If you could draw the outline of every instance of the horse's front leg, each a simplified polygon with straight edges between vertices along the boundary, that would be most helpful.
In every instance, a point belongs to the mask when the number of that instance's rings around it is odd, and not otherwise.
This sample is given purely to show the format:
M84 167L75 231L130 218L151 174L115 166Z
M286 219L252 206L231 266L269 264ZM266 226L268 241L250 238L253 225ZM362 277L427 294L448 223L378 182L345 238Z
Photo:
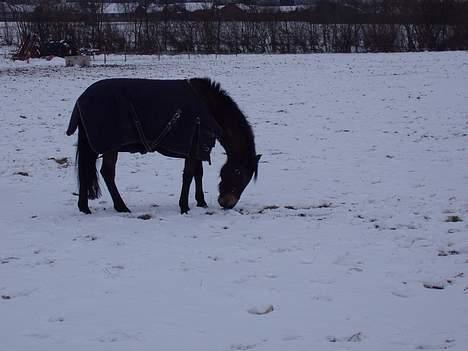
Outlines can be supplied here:
M196 202L198 207L202 207L204 208L208 207L204 197L203 186L203 168L202 161L193 161L196 163L195 168L195 174L194 174L196 190L195 195Z
M194 176L195 170L195 163L193 159L187 158L185 162L183 173L183 179L181 192L180 196L179 203L181 214L187 213L190 209L188 205L188 201L190 188L192 180Z
M118 152L110 152L103 155L102 160L102 164L100 172L103 177L113 201L115 210L119 212L131 212L123 201L115 183L115 170L118 156Z

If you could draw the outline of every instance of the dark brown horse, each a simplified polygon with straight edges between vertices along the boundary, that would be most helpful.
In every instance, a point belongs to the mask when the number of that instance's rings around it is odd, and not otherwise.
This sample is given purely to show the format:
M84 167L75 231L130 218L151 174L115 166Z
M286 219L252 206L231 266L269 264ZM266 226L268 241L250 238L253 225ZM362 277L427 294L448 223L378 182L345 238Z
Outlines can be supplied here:
M80 211L89 214L88 199L97 199L100 195L96 163L97 157L102 156L101 174L111 195L115 209L119 212L130 212L123 200L115 183L115 170L119 152L138 152L143 153L156 151L167 156L185 159L182 186L179 203L181 213L187 213L189 209L188 203L189 191L193 178L195 179L195 197L198 207L206 207L202 184L203 170L202 161L209 161L210 152L216 138L224 148L227 155L227 163L221 168L218 203L225 209L233 208L239 200L242 193L253 176L256 180L260 156L256 152L252 128L235 102L218 84L208 79L195 78L187 80L109 79L97 82L88 88L76 102L66 135L72 135L78 128L77 162L79 190L78 206Z

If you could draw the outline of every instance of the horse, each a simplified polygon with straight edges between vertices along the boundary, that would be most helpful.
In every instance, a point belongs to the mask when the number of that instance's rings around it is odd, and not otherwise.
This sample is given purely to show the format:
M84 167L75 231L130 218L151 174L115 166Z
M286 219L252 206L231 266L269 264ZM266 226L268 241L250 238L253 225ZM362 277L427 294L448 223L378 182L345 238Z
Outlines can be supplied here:
M82 213L91 214L87 199L97 199L101 195L96 164L97 158L102 158L100 173L112 198L114 209L118 212L131 212L122 198L115 183L116 166L119 152L141 153L158 152L166 156L185 159L179 205L181 215L190 211L188 200L191 183L195 178L195 199L198 207L207 207L203 190L203 161L210 161L209 155L217 140L225 150L228 159L220 171L220 177L218 203L223 209L232 209L238 202L243 192L252 179L257 179L259 162L261 155L257 155L252 127L236 103L218 83L207 78L194 78L183 80L164 80L117 78L101 80L88 87L76 101L66 133L70 137L78 128L78 139L76 151L76 162L79 188L78 207Z

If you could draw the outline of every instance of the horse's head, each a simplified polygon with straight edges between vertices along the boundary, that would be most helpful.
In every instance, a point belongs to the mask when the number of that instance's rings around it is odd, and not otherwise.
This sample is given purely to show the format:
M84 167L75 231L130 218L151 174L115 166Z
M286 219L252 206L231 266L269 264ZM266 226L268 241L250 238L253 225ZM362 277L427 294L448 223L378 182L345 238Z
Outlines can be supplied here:
M234 207L240 199L241 195L253 177L256 179L258 171L258 165L261 155L257 155L254 162L249 164L245 164L229 161L223 166L220 173L221 181L219 185L219 191L218 204L225 209L230 209Z
M261 155L256 155L256 151L253 131L245 116L231 97L221 88L219 84L208 79L189 79L189 83L196 93L206 104L207 109L209 110L222 130L222 135L217 138L226 151L227 157L227 162L222 168L220 174L219 192L218 203L225 209L231 209L236 205L245 189L253 177L257 178L258 165Z

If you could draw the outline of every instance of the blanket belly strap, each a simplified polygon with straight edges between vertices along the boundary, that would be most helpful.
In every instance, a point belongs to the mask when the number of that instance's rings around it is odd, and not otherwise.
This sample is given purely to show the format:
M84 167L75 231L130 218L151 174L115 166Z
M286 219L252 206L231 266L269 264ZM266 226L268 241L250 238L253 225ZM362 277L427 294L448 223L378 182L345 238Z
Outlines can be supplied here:
M183 112L179 109L177 109L175 113L164 129L158 137L149 145L150 149L149 151L151 152L155 151L156 147L160 144L161 140L169 133L175 124L181 116L181 112Z
M132 117L139 136L141 142L147 152L154 152L165 136L169 133L176 123L181 116L181 110L178 108L173 116L162 131L158 136L153 142L149 142L146 137L140 120L132 102L128 99L132 112Z

